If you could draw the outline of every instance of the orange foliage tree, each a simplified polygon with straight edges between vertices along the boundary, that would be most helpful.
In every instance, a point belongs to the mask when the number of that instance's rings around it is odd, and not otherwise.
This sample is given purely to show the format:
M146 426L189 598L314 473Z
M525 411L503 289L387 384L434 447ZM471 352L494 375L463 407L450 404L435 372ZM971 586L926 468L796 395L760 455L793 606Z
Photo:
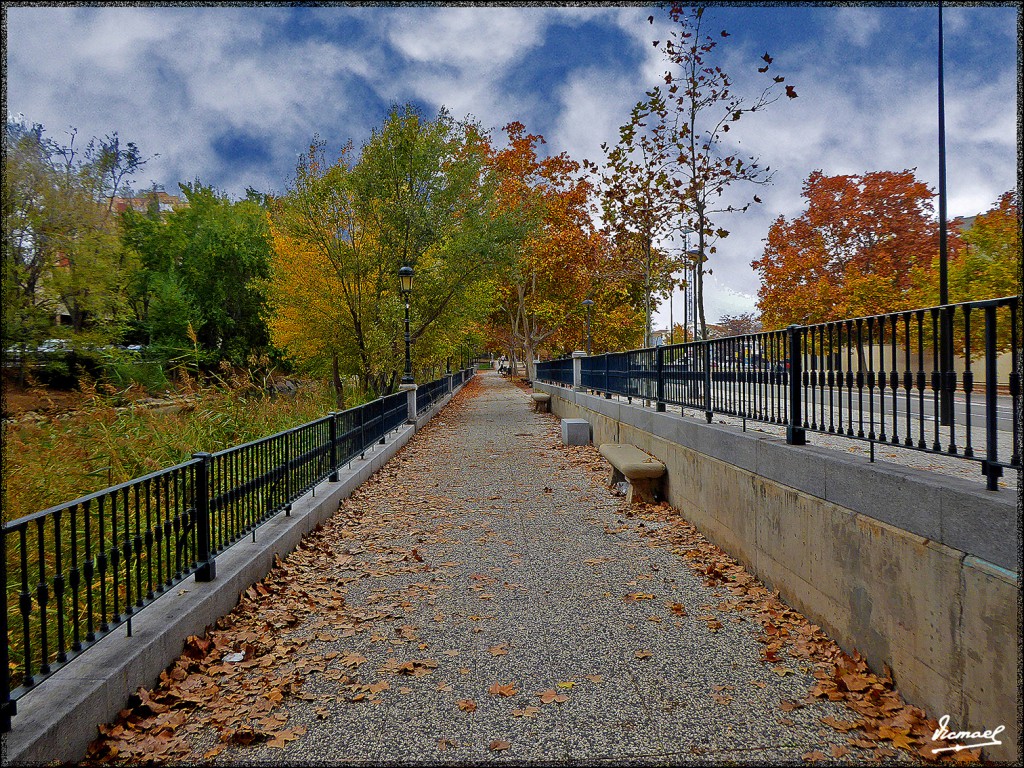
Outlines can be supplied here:
M918 277L921 269L930 263L938 247L937 223L932 216L932 191L909 170L897 172L882 171L856 175L827 176L820 170L812 172L804 184L803 195L808 204L804 213L789 222L781 216L771 225L762 257L750 263L761 276L758 305L765 328L778 328L793 322L803 324L896 311L913 307L921 300Z
M497 308L492 317L492 328L511 348L520 347L526 359L528 379L535 376L533 361L542 348L563 352L581 345L585 315L582 301L588 297L595 301L592 329L602 333L609 322L619 329L635 324L635 316L624 293L619 293L608 269L611 256L600 234L594 228L591 217L591 184L579 174L580 165L565 153L541 158L537 148L545 143L542 136L527 133L522 123L514 122L506 126L507 146L492 152L490 163L500 179L497 193L498 207L527 226L512 262L497 281Z

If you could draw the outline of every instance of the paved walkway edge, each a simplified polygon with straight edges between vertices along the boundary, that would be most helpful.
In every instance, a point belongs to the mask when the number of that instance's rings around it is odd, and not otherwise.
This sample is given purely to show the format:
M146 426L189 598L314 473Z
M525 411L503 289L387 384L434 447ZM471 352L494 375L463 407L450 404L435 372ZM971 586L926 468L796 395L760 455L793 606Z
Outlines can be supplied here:
M197 583L191 575L133 617L131 639L122 627L38 685L37 689L19 698L11 732L4 734L1 752L4 765L41 765L53 762L80 762L90 742L97 737L97 724L112 721L140 686L152 686L181 653L188 636L198 635L237 605L240 593L269 574L276 557L289 554L307 533L336 513L341 502L390 459L422 427L448 403L453 395L447 395L416 420L416 425L406 424L388 436L385 445L377 446L339 472L338 483L323 482L294 503L290 516L279 513L256 529L256 542L247 536L217 556L217 578L209 583Z

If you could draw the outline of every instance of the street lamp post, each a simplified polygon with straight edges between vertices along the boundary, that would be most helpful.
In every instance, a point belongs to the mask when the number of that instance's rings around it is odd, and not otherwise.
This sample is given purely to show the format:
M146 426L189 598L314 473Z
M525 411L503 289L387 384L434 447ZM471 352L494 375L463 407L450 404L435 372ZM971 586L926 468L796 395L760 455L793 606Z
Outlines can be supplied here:
M586 351L588 358L591 354L591 307L595 304L590 298L583 300L582 305L586 307Z
M410 330L410 310L409 297L411 292L414 272L411 266L403 265L399 270L400 287L404 300L405 317L404 322L405 360L405 370L400 384L407 385L414 383L411 367L410 347L411 343Z
M689 262L690 272L690 296L692 300L692 305L688 308L690 311L690 318L693 324L693 331L692 340L697 340L698 309L697 308L697 286L696 281L697 277L698 261L701 252L697 249L687 250L687 254L690 258Z
M688 300L690 285L690 280L688 274L683 285L683 321L682 326L684 330L683 343L689 341L687 330ZM684 226L680 229L684 237L683 251L684 261L684 272L686 271L687 259L689 251L688 240L690 234L695 231L689 226ZM670 301L670 325L673 329L670 333L670 341L674 336L674 322L671 316L672 310Z

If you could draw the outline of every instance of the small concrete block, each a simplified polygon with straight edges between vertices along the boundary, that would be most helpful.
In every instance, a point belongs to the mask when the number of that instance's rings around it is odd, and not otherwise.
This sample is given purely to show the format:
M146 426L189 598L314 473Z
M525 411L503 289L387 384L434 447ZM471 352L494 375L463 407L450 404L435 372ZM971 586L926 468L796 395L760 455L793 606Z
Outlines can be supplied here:
M561 424L561 431L562 441L564 445L587 445L590 441L590 424L584 419L562 419Z

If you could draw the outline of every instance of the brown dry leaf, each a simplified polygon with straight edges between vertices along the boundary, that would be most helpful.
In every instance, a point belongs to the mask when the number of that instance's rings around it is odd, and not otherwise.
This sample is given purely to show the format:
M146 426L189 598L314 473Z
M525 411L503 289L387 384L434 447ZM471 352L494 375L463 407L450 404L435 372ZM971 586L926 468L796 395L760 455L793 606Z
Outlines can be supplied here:
M623 599L628 603L636 602L642 600L647 600L654 599L654 595L646 593L641 593L630 593L625 595Z
M488 689L488 693L495 696L512 697L518 692L515 688L513 683L501 684L496 682Z
M788 700L781 700L779 706L780 709L785 712L791 712L800 707L797 703Z
M844 733L859 727L861 721L845 721L839 720L831 716L828 716L820 718L820 722Z
M338 660L344 666L353 668L368 661L368 659L360 654L355 652L345 652L347 653Z
M535 706L530 705L522 709L514 709L512 713L514 717L522 717L533 718L540 710L540 708Z
M785 726L791 726L795 725L795 721L789 718L781 717L777 718L777 722Z
M679 616L686 616L687 614L686 610L684 605L680 603L668 603L667 606L673 613Z
M761 681L752 680L747 682L751 683L750 684L763 690L767 685L765 682Z
M456 747L457 743L450 739L443 738L438 741L437 749L441 750L445 750Z
M838 759L842 758L850 754L850 750L846 746L842 745L834 745L831 749L831 754L833 758Z
M645 650L640 650L635 652L634 656L639 659L644 659L652 657L653 654L649 651Z
M510 748L510 743L506 741L499 740L495 740L490 743L489 747L491 751L501 751L506 750Z
M440 692L451 692L453 689L451 685L444 682L440 682L437 686L436 690Z
M458 708L462 711L468 712L472 712L476 711L477 707L476 703L471 699L464 699L457 702Z
M872 685L872 681L863 675L857 675L852 674L848 675L842 675L840 679L847 691L859 692L864 690Z
M773 672L781 677L783 677L788 674L796 674L795 670L781 665L777 665L772 670Z
M596 684L600 684L604 682L602 675L586 675L585 678L591 682Z
M503 643L489 648L488 651L494 656L506 655L508 652L507 643Z
M535 694L540 698L542 704L559 703L563 703L568 700L568 696L564 694L559 694L553 689L549 689Z
M806 762L818 762L827 759L826 755L820 751L814 750L815 751L808 752L802 755L802 759Z

